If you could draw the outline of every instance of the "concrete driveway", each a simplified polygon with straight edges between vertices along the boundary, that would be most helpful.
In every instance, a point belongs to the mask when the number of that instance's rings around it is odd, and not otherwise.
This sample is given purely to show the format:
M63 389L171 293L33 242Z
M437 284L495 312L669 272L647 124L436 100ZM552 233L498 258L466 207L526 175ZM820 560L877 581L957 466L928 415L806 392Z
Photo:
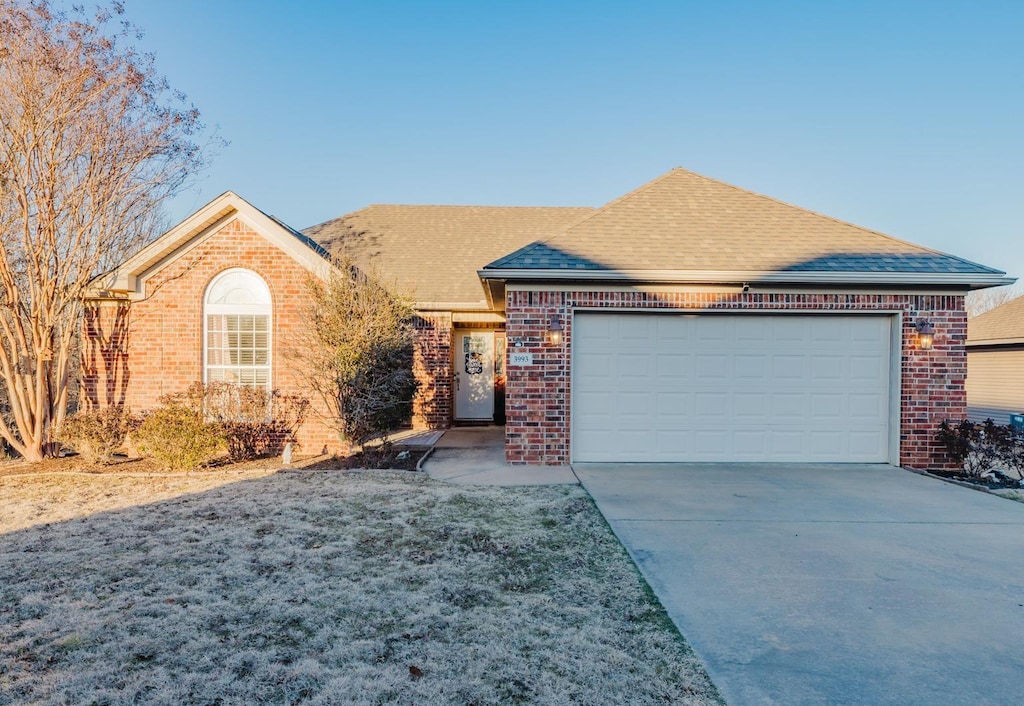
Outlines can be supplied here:
M942 706L1022 703L1024 691L1024 505L881 465L688 464L665 465L577 464L573 468L687 640L705 662L711 676L730 706L769 704Z

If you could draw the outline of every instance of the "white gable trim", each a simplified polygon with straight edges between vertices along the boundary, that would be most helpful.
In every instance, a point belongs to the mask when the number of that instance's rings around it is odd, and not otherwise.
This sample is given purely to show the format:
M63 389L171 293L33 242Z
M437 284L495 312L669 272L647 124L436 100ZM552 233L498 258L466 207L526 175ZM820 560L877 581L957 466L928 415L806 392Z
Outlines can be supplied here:
M331 268L329 261L283 226L229 190L207 204L127 260L116 269L97 278L93 288L95 296L102 298L117 297L142 298L146 295L145 284L148 279L207 240L236 218L259 234L313 274L324 279L328 278Z

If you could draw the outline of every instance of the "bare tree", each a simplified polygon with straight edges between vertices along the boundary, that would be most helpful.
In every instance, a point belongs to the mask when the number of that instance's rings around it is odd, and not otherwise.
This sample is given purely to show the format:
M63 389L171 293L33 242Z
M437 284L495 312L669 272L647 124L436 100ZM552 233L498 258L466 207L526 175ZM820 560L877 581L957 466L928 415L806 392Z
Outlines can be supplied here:
M74 362L72 353L79 330L84 295L92 280L151 237L162 201L179 190L201 165L204 153L195 140L201 128L198 113L155 72L152 56L139 53L128 44L139 35L129 24L114 21L123 11L119 3L88 16L81 8L67 13L54 10L47 0L0 0L0 381L8 409L0 421L0 436L28 461L42 458L66 413Z
M410 301L394 293L395 287L383 287L379 281L360 270L347 258L339 258L328 281L311 278L308 284L311 300L307 328L293 354L298 372L325 403L330 416L327 420L347 442L361 444L369 435L387 433L409 418L417 385L413 369L413 309Z
M1024 288L1020 283L1015 285L983 289L971 292L966 297L965 306L968 316L973 317L983 313L1014 299L1024 294Z

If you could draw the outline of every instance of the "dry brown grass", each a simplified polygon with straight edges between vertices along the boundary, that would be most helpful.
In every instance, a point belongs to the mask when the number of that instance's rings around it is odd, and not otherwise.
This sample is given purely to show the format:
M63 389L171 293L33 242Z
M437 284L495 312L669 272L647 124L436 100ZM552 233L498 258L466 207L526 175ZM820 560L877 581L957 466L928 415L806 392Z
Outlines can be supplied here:
M190 476L18 475L0 479L0 703L331 704L646 704L720 704L701 666L676 633L590 501L579 487L500 489L444 485L410 473L273 472L255 469Z

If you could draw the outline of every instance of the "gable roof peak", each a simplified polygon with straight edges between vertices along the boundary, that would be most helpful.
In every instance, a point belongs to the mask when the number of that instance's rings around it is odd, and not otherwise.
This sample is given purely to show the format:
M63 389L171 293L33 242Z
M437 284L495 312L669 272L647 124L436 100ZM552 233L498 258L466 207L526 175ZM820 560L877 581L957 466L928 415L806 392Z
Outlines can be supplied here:
M234 192L228 190L211 200L166 232L161 235L109 272L100 275L93 280L93 289L103 297L112 292L143 297L147 279L182 255L187 250L234 219L240 219L311 272L322 277L327 275L329 268L325 251L319 244L279 219L257 208Z
M806 209L677 166L548 237L491 263L483 271L498 278L514 271L530 274L568 272L623 279L682 281L687 277L708 281L806 281L810 273L817 273L831 281L862 279L866 272L873 281L898 280L905 274L919 281L961 280L972 285L1004 284L1003 272Z

